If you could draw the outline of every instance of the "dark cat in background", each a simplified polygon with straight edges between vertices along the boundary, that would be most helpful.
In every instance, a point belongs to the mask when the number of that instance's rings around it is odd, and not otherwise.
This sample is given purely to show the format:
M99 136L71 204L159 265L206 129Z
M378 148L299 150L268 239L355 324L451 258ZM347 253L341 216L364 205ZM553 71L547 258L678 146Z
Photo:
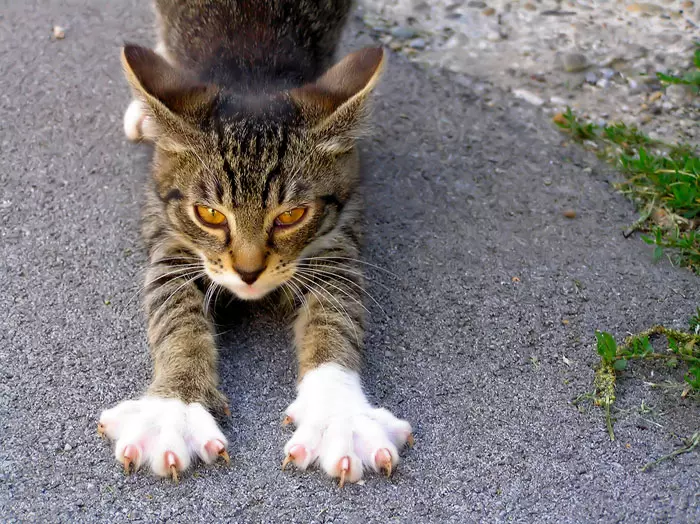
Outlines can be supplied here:
M352 0L156 0L158 43L155 51L127 44L122 53L123 66L135 97L125 115L125 131L130 140L146 140L154 144L153 173L143 213L143 235L150 256L145 286L148 338L154 364L153 382L142 399L126 401L102 413L98 430L116 442L115 456L128 471L146 464L158 475L177 477L197 455L208 464L221 456L228 460L227 441L212 415L227 413L227 398L218 390L217 353L209 308L212 297L222 291L244 300L270 299L295 311L293 329L299 364L298 396L285 413L298 428L284 447L285 461L303 469L315 463L341 482L360 480L364 468L392 473L401 447L412 440L410 425L384 409L371 407L363 393L358 372L361 364L363 329L363 278L359 250L361 201L356 140L361 130L369 96L381 73L385 55L380 48L365 48L332 65L335 49Z

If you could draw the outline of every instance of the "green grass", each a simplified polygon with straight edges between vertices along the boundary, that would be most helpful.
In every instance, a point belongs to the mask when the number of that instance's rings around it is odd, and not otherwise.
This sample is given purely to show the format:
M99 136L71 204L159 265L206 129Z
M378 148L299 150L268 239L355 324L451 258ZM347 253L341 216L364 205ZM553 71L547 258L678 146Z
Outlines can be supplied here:
M616 185L617 189L631 198L638 205L641 215L628 231L626 237L637 231L647 233L641 236L645 242L654 246L653 255L657 260L667 255L673 262L689 268L696 273L700 273L700 160L694 148L683 144L672 145L652 139L635 128L622 123L600 126L582 120L570 110L554 116L554 122L574 140L597 152L600 157L617 166L626 178ZM696 95L700 95L700 41L693 54L695 70L680 74L656 74L663 84L687 84Z
M667 84L680 84L689 85L695 94L700 94L700 42L696 42L696 49L693 56L693 63L696 70L687 72L682 75L678 75L657 73L657 78Z
M596 347L600 360L595 373L593 393L582 395L573 403L577 404L584 400L590 400L605 411L607 429L611 440L615 440L611 409L616 400L616 383L619 374L627 369L636 361L648 361L657 362L670 368L685 366L684 383L681 394L683 398L690 396L700 398L700 308L698 308L696 314L690 318L688 331L675 330L659 325L628 337L620 344L608 332L596 331ZM665 337L666 342L664 351L656 351L651 342L653 337ZM693 444L687 451L694 449L698 446L696 433L692 438ZM666 458L680 454L674 452Z
M554 117L554 122L574 140L597 152L600 157L617 166L625 178L615 187L634 201L640 210L640 217L629 229L624 236L629 236L635 231L643 231L642 240L654 246L653 255L657 260L667 255L671 261L700 274L700 169L700 158L692 147L685 145L669 145L644 135L637 128L620 123L601 127L589 122L584 122L568 109Z
M636 203L640 212L638 220L626 231L625 238L640 230L642 241L654 246L653 257L657 260L666 255L674 262L700 275L700 158L694 148L683 144L672 145L651 138L633 127L621 123L603 126L583 121L569 109L553 117L554 122L575 141L596 152L598 156L618 167L625 178L615 186ZM607 428L611 440L615 439L611 409L616 400L616 384L618 376L637 361L649 361L672 368L684 366L683 384L671 383L666 389L680 390L683 398L690 396L700 399L700 307L692 318L686 331L676 330L659 325L628 337L620 344L609 332L595 331L596 349L600 359L595 372L594 391L577 397L574 404L587 400L604 409ZM696 95L700 95L700 42L692 59L697 70L680 75L656 75L664 84L687 84ZM700 429L687 439L684 446L644 466L643 471L683 453L688 453L700 447ZM665 337L664 350L657 351L651 342L656 337Z

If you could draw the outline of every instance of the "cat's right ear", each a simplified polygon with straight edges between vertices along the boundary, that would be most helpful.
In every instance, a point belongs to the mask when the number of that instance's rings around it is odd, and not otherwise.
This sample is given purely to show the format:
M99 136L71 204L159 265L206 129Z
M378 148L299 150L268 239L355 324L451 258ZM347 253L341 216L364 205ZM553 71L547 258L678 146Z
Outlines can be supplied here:
M365 117L368 111L369 95L380 79L386 57L382 48L366 48L348 55L330 69L314 82L291 91L292 98L301 110L304 119L311 126L311 134L317 139L317 148L334 154L346 152L354 146L355 141L363 132Z
M175 150L185 149L197 133L198 123L206 117L218 91L218 87L201 83L183 71L173 66L159 54L149 49L134 45L125 45L121 55L124 71L135 96L141 101L142 108L145 113L142 117L140 128L143 139L155 142L164 149Z

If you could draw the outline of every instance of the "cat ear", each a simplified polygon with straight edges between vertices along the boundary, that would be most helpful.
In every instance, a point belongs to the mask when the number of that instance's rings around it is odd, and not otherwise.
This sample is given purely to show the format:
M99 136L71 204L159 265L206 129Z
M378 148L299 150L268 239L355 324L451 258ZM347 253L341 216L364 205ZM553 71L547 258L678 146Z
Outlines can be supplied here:
M363 120L368 108L368 96L380 78L385 59L383 48L365 48L347 56L321 76L316 82L291 91L292 98L300 108L304 118L312 127L312 133L317 136L319 148L335 154L346 152L352 148L356 139L361 135Z
M206 115L218 91L217 87L201 83L184 71L172 66L167 60L157 53L149 49L133 45L126 45L122 51L122 62L125 73L135 95L141 102L141 121L140 130L144 139L156 142L165 149L180 150L197 132L197 125Z

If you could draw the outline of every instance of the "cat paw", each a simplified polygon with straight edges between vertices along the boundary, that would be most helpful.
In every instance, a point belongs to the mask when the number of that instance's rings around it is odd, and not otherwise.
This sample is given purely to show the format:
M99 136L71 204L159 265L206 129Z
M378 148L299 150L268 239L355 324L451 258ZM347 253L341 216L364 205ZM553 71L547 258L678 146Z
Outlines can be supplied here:
M341 488L346 481L356 482L362 478L364 469L369 469L390 476L399 461L399 451L406 443L413 445L412 429L407 421L399 419L386 409L371 406L362 391L358 374L335 364L324 364L306 374L300 384L297 398L287 409L284 423L293 423L298 427L284 448L285 458L282 464L283 469L291 462L302 470L317 463L328 475L339 478Z
M226 449L227 441L211 414L199 403L186 404L179 400L154 397L145 397L141 399L125 401L112 408L102 412L98 425L98 433L115 441L115 458L124 465L125 473L138 470L145 463L158 476L171 476L174 480L178 480L178 473L187 469L195 456L199 456L204 462L211 464L220 457L228 463L229 459Z
M146 115L142 101L136 100L132 100L127 109L124 116L124 131L128 140L135 142L140 141L143 137L143 125Z

